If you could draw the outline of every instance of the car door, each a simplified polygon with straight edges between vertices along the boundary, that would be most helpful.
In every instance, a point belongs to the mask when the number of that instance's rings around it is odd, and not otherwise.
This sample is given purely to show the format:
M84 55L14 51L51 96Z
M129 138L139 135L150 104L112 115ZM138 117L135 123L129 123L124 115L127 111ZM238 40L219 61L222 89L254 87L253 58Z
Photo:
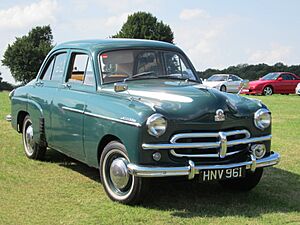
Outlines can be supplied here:
M236 80L235 82L234 77L233 75L229 75L226 83L227 91L228 92L235 92L236 90L236 86L235 88L236 84Z
M292 89L293 85L293 81L292 83L293 77L289 74L281 74L280 78L276 79L280 82L279 89L280 90L279 93L293 93Z
M38 124L44 123L44 130L46 139L49 144L52 140L51 129L51 116L53 97L56 93L59 82L58 76L52 76L54 68L56 68L55 70L59 69L63 71L66 62L67 56L67 50L60 50L52 54L45 62L42 67L34 84L34 87L29 94L28 98L39 105L41 109L42 113L42 117L37 117L36 115L32 115L32 118L36 118L39 119ZM61 78L62 80L63 73L61 73Z
M83 134L84 124L84 113L86 106L85 104L88 97L89 93L95 91L95 85L94 75L91 76L91 58L88 53L84 51L75 50L70 52L69 63L67 72L63 81L58 89L58 91L53 101L56 108L55 113L53 113L53 130L57 131L55 135L55 146L75 158L82 161L85 161L85 156L83 140L84 136Z
M237 92L239 91L241 87L242 79L241 79L238 77L234 75L232 75L232 92Z

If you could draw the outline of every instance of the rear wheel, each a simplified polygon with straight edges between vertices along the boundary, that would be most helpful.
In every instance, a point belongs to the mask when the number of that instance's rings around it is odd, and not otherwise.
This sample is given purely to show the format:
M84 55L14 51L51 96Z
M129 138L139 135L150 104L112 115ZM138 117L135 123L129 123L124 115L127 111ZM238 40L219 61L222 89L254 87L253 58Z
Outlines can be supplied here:
M133 176L128 173L127 165L129 161L128 155L124 145L117 141L113 141L108 143L104 149L100 159L100 168L99 166L101 181L105 190L111 200L126 204L134 204L140 202L147 189L147 186L145 178L137 177Z
M46 146L44 146L35 142L33 134L34 135L32 122L29 115L27 115L24 119L23 123L22 136L23 140L24 150L26 156L31 159L35 159L42 160L44 157L46 150Z
M254 171L256 172L247 171L246 176L242 178L232 179L224 180L218 182L221 184L222 188L223 187L230 190L241 191L249 191L252 189L259 183L263 173L263 168L258 168Z
M263 95L268 96L272 95L273 94L273 90L271 86L266 86L263 90Z
M220 87L220 91L225 92L226 92L227 89L225 85L223 85Z

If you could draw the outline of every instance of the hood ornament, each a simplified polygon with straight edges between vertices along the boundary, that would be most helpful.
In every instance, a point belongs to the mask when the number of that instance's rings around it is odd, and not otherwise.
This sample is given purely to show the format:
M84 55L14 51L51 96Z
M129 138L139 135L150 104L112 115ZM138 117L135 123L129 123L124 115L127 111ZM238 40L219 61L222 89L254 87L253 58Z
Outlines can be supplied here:
M218 109L217 111L216 109L215 120L217 122L226 120L225 119L225 115L223 110L222 109Z

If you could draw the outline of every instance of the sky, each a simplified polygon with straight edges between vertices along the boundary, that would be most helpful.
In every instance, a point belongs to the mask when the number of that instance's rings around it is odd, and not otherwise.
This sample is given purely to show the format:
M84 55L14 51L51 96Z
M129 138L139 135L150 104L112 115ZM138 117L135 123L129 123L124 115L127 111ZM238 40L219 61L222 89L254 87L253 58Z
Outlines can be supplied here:
M253 64L261 63L274 64L279 61L289 65L300 65L300 15L299 11L300 1L296 0L247 0L228 0L224 1L212 0L176 0L51 0L0 0L0 60L9 43L13 43L16 38L27 34L31 28L50 24L54 38L54 44L72 40L91 39L103 39L115 34L120 30L128 15L138 11L149 12L170 26L174 33L174 43L186 53L198 71L202 71L209 68L221 69L233 65L244 63ZM0 71L4 80L11 83L15 82L8 68L0 65Z

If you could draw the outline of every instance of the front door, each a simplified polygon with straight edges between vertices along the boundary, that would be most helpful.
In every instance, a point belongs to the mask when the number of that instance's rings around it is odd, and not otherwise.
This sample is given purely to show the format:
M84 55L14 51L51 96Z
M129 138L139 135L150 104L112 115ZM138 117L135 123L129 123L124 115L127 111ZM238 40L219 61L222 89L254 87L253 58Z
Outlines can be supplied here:
M84 135L83 136L84 120L84 113L86 106L86 100L91 93L95 90L95 83L91 60L88 53L76 51L77 52L71 52L70 56L68 69L64 80L60 86L54 98L55 114L53 111L53 117L52 128L56 131L56 135L54 138L56 147L67 153L76 159L84 161L85 159L85 154L83 141Z

